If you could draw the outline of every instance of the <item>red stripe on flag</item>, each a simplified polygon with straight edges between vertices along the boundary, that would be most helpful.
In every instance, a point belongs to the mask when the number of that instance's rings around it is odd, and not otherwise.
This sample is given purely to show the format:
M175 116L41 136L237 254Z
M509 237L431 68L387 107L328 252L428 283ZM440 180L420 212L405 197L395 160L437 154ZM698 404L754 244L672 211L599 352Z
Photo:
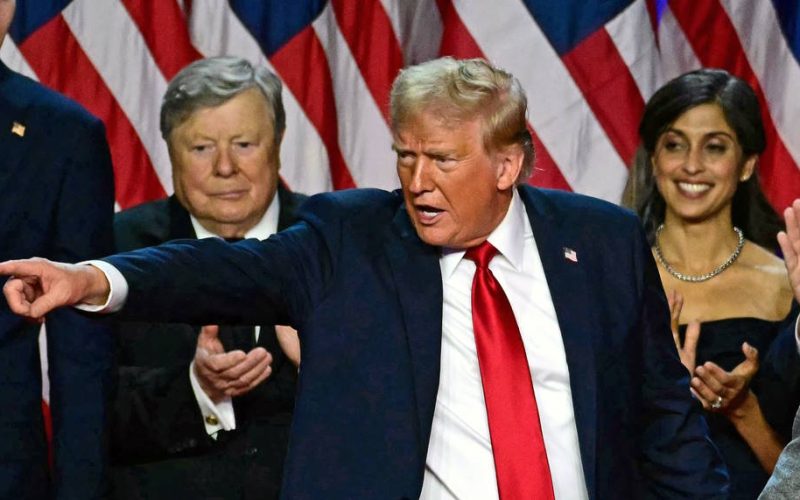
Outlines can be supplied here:
M50 471L54 471L54 459L52 415L48 402L43 399L41 401L41 407L43 419L44 432L48 450L48 462Z
M122 0L123 4L136 24L152 54L154 60L167 80L171 80L178 71L193 61L203 58L191 43L187 25L187 19L176 1Z
M392 82L403 66L403 55L389 18L379 0L365 0L358 2L343 0L333 0L332 5L341 31L350 49L368 88L384 117L389 123L389 96Z
M270 60L283 81L297 99L310 121L317 130L328 152L332 181L334 189L343 189L356 187L338 144L338 129L336 105L330 71L325 52L311 25L309 25L271 56Z
M144 147L127 117L76 40L62 16L59 14L26 39L19 48L42 83L77 101L105 122L114 167L116 198L120 206L124 208L149 200L161 198L167 196L155 172Z
M482 50L476 42L469 31L463 23L451 0L436 0L443 26L442 36L440 50L440 55L444 57L448 55L459 58L469 58L484 57Z
M747 58L735 28L723 7L716 0L704 2L670 2L670 8L699 58L704 66L723 68L745 80L754 88L760 104L767 138L767 148L760 158L761 181L766 195L774 207L781 213L800 193L800 170L778 135L762 88Z
M449 55L459 58L485 58L481 49L464 24L453 5L452 0L436 0L440 13L443 25L443 31L440 49L440 55L444 56ZM571 188L538 136L529 123L528 128L531 133L536 153L535 168L531 176L527 183L538 186L572 191Z
M639 141L637 133L638 125L645 104L637 86L625 62L605 28L597 30L585 39L562 58L573 79L583 94L584 98L625 164L629 165L632 161Z

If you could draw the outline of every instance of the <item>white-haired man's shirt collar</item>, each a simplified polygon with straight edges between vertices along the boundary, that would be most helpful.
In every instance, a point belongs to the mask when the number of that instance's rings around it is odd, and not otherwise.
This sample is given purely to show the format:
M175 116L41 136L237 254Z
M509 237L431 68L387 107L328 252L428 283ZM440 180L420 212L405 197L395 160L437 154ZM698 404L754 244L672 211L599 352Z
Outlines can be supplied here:
M277 190L274 196L264 215L258 223L245 233L244 238L256 238L262 240L277 232L279 215L279 194ZM211 237L219 237L219 236L207 230L194 216L190 214L190 219L197 238L199 239Z

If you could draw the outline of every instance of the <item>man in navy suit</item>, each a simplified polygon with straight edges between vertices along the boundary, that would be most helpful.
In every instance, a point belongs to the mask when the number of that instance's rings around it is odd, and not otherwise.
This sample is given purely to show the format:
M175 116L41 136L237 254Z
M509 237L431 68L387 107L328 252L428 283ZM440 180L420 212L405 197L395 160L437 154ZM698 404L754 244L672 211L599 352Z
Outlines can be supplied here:
M482 61L443 58L403 70L392 86L391 118L401 191L359 190L313 196L300 211L299 223L263 242L186 242L111 257L91 267L27 261L0 264L0 273L17 275L3 289L15 311L35 319L51 308L80 302L127 316L201 322L290 323L300 331L303 355L282 493L284 498L428 498L715 498L727 495L727 475L688 387L688 376L672 343L666 302L651 254L635 216L608 203L577 195L521 186L532 170L533 150L526 124L526 98L515 77ZM498 361L497 352L485 349L487 334L516 345L488 371L484 360ZM506 360L525 373L500 385L494 383ZM535 395L534 412L502 413ZM506 427L497 429L496 391L504 391L500 408ZM535 475L542 497L520 492ZM519 448L538 460L536 468L516 460ZM537 426L537 442L513 438L528 434ZM497 253L488 265L482 258L486 251ZM497 320L496 327L486 327L487 314Z
M0 300L0 485L0 498L29 499L50 498L90 499L103 497L107 492L107 404L112 378L113 337L105 326L74 311L60 310L47 315L46 325L53 435L54 467L50 475L42 414L41 373L37 337L41 325L28 323L11 313L5 300ZM75 103L0 64L0 251L0 260L38 256L70 262L94 258L113 251L114 182L110 156L102 123ZM5 38L15 9L14 1L2 0L0 4L0 41Z

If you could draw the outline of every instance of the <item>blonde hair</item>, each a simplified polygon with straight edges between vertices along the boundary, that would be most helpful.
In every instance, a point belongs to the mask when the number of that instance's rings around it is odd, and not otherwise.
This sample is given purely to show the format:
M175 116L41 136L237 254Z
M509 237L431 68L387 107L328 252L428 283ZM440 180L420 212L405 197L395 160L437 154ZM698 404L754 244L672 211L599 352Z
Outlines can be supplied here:
M482 117L483 146L489 152L514 144L521 145L524 155L522 170L516 182L526 182L532 171L534 160L534 149L526 118L527 98L518 80L508 72L493 66L483 59L458 60L451 57L444 57L403 69L395 80L391 90L390 115L393 130L398 130L412 118L423 111L434 111L448 121L462 121Z

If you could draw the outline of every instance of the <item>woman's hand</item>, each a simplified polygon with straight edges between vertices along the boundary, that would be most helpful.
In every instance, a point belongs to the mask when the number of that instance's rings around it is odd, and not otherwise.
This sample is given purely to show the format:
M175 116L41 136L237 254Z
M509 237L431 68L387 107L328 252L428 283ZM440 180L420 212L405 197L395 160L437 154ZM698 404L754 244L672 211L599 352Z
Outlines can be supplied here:
M750 407L746 404L750 399L750 382L759 369L758 350L745 342L742 346L742 351L746 359L729 372L709 361L696 368L690 384L706 410L732 416L739 410L745 411Z
M784 212L786 231L779 232L777 238L782 252L792 288L796 300L800 303L800 199L796 199L791 206L786 208Z
M679 332L679 320L684 301L681 294L673 290L667 295L671 316L671 327L673 338L681 360L682 364L686 367L690 374L693 374L696 364L696 350L700 332L700 323L696 321L690 322L687 326L686 332L683 343L681 344Z
M692 387L705 408L710 411L722 414L730 421L756 456L763 469L768 473L772 472L782 449L785 444L768 423L761 409L758 399L749 387L753 377L759 370L758 351L745 342L741 347L746 359L731 371L727 372L713 362L708 362L696 368L695 375L692 379Z

